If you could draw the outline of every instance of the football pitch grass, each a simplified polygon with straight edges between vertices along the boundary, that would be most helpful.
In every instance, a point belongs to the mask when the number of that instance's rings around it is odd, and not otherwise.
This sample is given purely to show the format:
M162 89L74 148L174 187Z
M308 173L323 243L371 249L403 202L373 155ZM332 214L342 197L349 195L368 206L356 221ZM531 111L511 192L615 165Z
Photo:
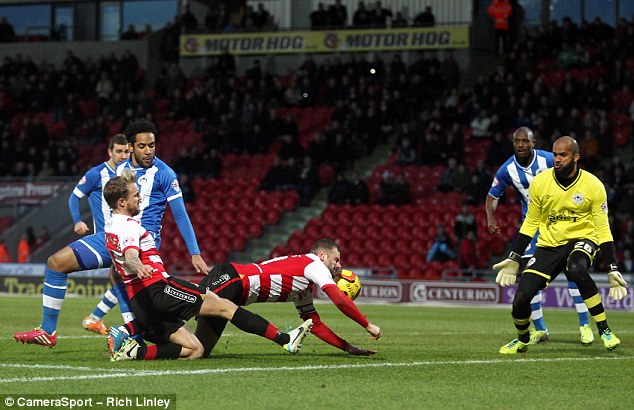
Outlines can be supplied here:
M241 332L229 324L210 359L191 361L130 361L110 363L107 352L105 338L82 330L81 321L94 308L97 298L67 298L60 319L58 344L52 349L17 343L11 337L13 332L27 330L40 323L42 299L33 297L0 297L0 384L1 408L8 408L4 400L7 396L26 395L105 395L123 397L127 395L174 395L177 409L345 409L528 408L631 408L634 389L634 313L608 311L609 324L621 340L621 347L610 353L604 348L594 325L595 341L590 347L579 343L577 315L573 310L545 309L551 340L531 347L527 353L511 356L500 355L497 349L515 336L509 308L448 307L360 304L361 310L382 329L383 337L377 341L368 340L367 332L329 304L318 304L317 308L324 322L353 345L379 350L375 356L353 357L328 345L312 335L305 340L301 354L290 355L272 342ZM262 315L283 329L301 323L291 303L249 305L249 309ZM106 325L119 325L120 315L117 307L106 318Z

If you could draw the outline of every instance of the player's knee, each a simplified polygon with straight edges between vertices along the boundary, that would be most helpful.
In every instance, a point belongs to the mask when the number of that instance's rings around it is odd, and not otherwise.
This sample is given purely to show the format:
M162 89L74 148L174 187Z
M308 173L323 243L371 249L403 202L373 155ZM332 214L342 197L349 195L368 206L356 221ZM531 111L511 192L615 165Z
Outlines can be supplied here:
M567 279L574 282L578 282L588 276L588 267L587 262L583 259L577 259L570 261L567 267Z
M531 301L535 295L531 295L524 291L521 291L518 287L518 290L515 295L513 302L513 310L526 310L527 306L530 312L530 305Z
M65 259L59 252L50 256L47 260L47 268L48 268L54 271L62 273L66 273L65 270Z

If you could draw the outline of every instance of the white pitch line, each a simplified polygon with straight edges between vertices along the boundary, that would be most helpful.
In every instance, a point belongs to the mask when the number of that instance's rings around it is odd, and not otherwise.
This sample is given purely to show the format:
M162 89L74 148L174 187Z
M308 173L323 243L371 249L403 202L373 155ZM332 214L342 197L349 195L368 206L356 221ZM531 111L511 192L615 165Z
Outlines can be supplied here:
M534 363L591 361L596 360L630 360L634 357L586 357L588 358L520 359L515 360L509 359L479 360L451 361L424 361L405 363L376 363L333 365L321 365L289 367L259 367L216 369L149 371L131 369L128 371L120 370L116 373L102 374L85 374L80 376L34 377L0 379L0 383L5 383L62 381L127 377L166 376L180 376L248 372L297 371L374 368L389 367L406 367L452 365L494 364L507 363Z
M90 371L116 372L120 372L120 369L99 368L89 367L74 366L64 365L49 365L27 364L1 363L0 362L0 367L9 368L31 368L40 369L63 370Z

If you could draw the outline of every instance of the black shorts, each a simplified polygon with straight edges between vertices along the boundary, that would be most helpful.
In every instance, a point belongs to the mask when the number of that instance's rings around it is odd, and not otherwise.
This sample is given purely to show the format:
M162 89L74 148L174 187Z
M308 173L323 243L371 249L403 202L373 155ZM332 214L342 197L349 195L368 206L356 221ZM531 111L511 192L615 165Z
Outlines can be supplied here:
M158 344L166 343L171 335L184 325L186 321L198 314L204 299L198 286L190 282L174 277L169 278L152 284L140 291L130 300L130 304L139 325L145 333L144 338L149 341Z
M210 273L200 282L199 286L203 294L208 289L218 295L219 297L227 299L239 306L243 305L243 289L242 282L239 275L233 265L229 263L223 263L213 267Z
M564 271L571 256L577 252L579 252L587 256L591 264L593 263L598 247L594 242L586 239L578 239L561 246L548 248L544 247L538 247L533 256L528 260L526 268L523 270L523 274L532 273L543 277L547 280L547 284L556 278L560 272Z

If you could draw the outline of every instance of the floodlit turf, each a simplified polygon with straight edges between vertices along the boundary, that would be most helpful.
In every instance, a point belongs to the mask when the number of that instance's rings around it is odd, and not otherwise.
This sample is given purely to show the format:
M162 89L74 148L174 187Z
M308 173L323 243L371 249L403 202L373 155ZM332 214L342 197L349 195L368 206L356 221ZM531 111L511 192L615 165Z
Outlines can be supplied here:
M0 395L14 394L175 394L178 409L270 409L289 408L332 409L529 408L627 408L632 401L634 362L634 312L608 312L610 325L623 344L614 352L607 352L595 332L595 344L585 347L579 343L576 313L571 310L546 310L546 319L551 332L551 341L530 348L527 353L510 357L499 355L498 348L515 337L509 308L449 307L430 307L387 305L359 305L371 321L381 327L384 335L379 341L369 341L366 332L329 304L317 305L325 323L353 344L379 350L373 357L353 357L333 348L311 335L306 339L301 354L290 355L271 342L241 332L229 324L211 359L193 361L109 362L104 338L81 329L81 321L94 307L96 299L70 298L65 301L60 321L58 345L52 349L16 343L11 337L12 332L26 330L40 323L41 298L0 297ZM300 324L292 303L253 305L249 307L281 327ZM106 325L118 324L120 316L117 309L106 318Z

